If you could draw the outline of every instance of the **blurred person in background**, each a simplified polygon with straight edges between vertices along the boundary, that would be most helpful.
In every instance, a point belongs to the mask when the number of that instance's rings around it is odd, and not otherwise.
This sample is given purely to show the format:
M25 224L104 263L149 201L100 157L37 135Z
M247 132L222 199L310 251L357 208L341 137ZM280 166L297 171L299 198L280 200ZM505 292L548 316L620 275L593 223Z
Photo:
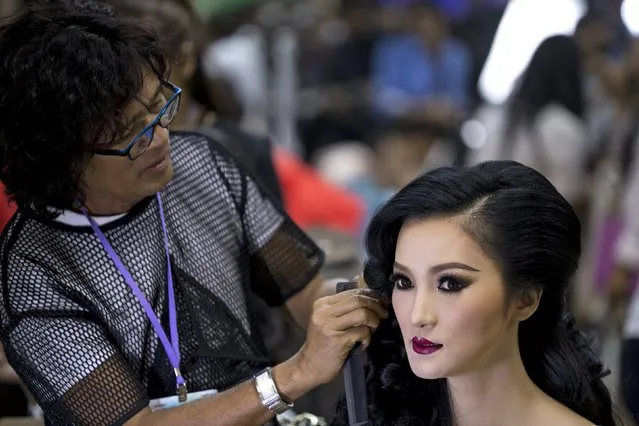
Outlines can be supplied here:
M639 208L639 155L635 155L629 179L626 185L625 193L621 208L622 228L614 249L616 268L612 274L609 289L612 299L611 313L616 315L608 317L608 321L612 321L616 324L621 323L623 343L621 359L621 385L622 395L635 421L639 423L639 291L637 291L637 273L639 269L639 216L637 212Z
M583 60L583 67L585 91L584 93L586 105L585 118L589 128L590 142L589 150L591 155L596 157L603 141L608 137L612 129L615 111L615 98L620 95L621 87L622 60L612 52L613 44L613 30L605 19L590 11L580 19L575 28L574 38L580 49Z
M588 0L589 12L600 17L606 24L611 31L611 43L608 51L613 55L619 58L623 57L631 46L633 38L622 16L622 6L625 0Z
M546 176L575 209L584 223L591 212L588 161L593 151L587 118L586 73L582 51L574 37L560 35L547 38L538 46L509 99L503 105L495 106L485 105L476 110L475 117L485 128L485 138L480 145L468 151L467 164L477 164L489 160L511 159L530 166ZM592 240L588 240L583 255L588 262L583 262L578 272L578 277L570 288L571 303L580 321L590 321L592 305L596 256ZM597 233L586 226L584 234L586 238Z
M427 126L420 121L404 119L395 121L380 131L376 140L377 163L375 168L379 184L384 188L396 191L402 188L422 173L426 157L435 140L426 132Z
M369 174L359 176L344 185L361 197L366 205L366 219L363 223L367 226L375 211L395 193L424 172L425 163L428 155L434 143L434 139L429 131L429 127L419 120L399 119L378 130L373 147L374 156ZM365 230L363 226L360 230L361 237Z
M635 421L639 422L639 297L637 277L639 270L639 217L637 213L639 206L639 41L635 40L625 61L623 95L620 99L620 111L617 125L618 131L610 141L610 146L606 152L608 163L608 180L613 179L613 198L609 201L608 212L610 219L607 228L603 228L599 247L600 257L605 257L606 262L599 265L601 270L598 275L599 283L609 298L606 320L610 322L612 327L619 328L623 342L621 361L622 376L621 383L622 395Z
M608 286L615 261L613 247L622 227L618 206L626 173L632 144L627 143L635 137L637 119L628 90L628 55L617 49L614 42L615 26L593 7L577 23L574 33L574 38L581 52L585 104L584 121L588 130L588 158L586 171L589 181L589 195L587 210L581 213L584 226L584 251L573 296L574 307L582 324L594 327L603 351L609 341L618 339L616 321L606 321L610 317L608 298Z
M284 11L281 4L276 1L244 2L227 2L221 5L233 10L211 16L202 12L202 9L216 8L215 3L205 0L197 2L202 19L206 19L206 25L210 38L204 50L202 59L203 69L209 78L218 78L228 83L242 108L241 125L249 132L262 135L269 131L269 121L274 117L270 105L270 62L271 47L269 30L280 22Z
M369 86L374 45L381 35L380 13L375 0L350 0L342 2L342 6L336 11L335 15L323 18L303 36L300 63L301 86L299 131L306 161L313 162L315 154L327 146L347 140L369 141L375 124L369 108Z
M204 71L202 54L208 39L205 27L195 13L188 0L113 0L112 2L127 14L137 18L158 30L163 36L170 50L173 59L170 80L182 89L181 106L172 128L176 130L195 130L203 132L223 145L244 165L249 168L258 179L274 196L278 201L282 202L281 190L272 159L272 145L269 138L255 136L242 130L239 124L242 118L242 111L231 86L226 83L222 77L209 78Z
M585 254L585 265L580 272L578 302L583 308L583 312L593 324L609 324L603 331L616 335L623 318L627 299L625 293L618 297L614 296L621 277L629 278L624 274L619 274L616 267L619 261L615 248L619 243L619 239L626 231L624 205L629 197L628 186L633 172L639 133L639 43L635 43L623 60L614 65L614 71L609 75L609 99L598 99L607 109L612 98L612 112L605 127L600 128L601 132L593 134L597 137L591 156L591 196L588 214L588 230L586 234L587 250ZM606 321L612 317L615 321ZM589 118L596 120L591 114Z
M553 36L542 42L535 52L509 100L503 106L495 108L487 107L479 110L476 117L485 125L487 137L482 146L470 152L468 162L474 164L497 159L512 159L523 163L543 173L578 211L582 212L589 195L587 191L586 166L588 155L588 130L584 119L586 110L583 79L583 63L579 49L573 38L566 36Z
M435 126L446 128L453 127L466 112L469 100L469 85L471 77L471 58L468 49L460 42L452 38L449 33L448 23L438 8L429 2L419 2L405 9L406 28L405 33L387 35L378 42L375 48L373 63L372 88L373 103L375 112L385 119L409 117L425 121Z

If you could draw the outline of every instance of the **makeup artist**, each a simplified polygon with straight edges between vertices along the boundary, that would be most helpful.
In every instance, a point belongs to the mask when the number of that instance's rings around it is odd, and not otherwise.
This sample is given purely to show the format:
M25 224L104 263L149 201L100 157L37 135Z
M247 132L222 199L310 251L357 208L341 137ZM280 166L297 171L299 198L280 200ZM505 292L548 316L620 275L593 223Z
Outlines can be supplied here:
M244 425L277 424L276 415L287 411L302 394L336 377L355 342L366 344L387 309L365 287L336 295L334 283L326 283L319 274L324 255L271 199L267 192L219 146L199 133L167 131L180 108L181 89L167 80L171 59L156 35L97 0L55 0L33 4L0 27L0 179L18 210L1 237L0 332L7 359L45 413L47 425ZM273 306L285 306L297 322L308 329L306 342L296 355L275 367L269 365L247 295L251 291Z

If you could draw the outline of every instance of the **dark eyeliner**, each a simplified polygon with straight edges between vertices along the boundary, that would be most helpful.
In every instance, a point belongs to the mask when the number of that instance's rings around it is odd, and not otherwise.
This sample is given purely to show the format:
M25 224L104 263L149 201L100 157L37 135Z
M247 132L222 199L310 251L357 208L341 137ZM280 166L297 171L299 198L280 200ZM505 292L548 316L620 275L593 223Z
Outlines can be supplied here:
M408 277L404 274L400 272L393 272L389 278L389 280L393 285L393 287L399 290L405 290L409 289L413 287L412 282L409 277ZM401 279L406 281L411 284L410 285L405 287L401 287L397 285L397 281Z
M460 291L464 289L469 286L473 281L467 277L452 273L442 273L438 278L438 290L448 293L455 293ZM444 288L444 283L448 283L448 288Z

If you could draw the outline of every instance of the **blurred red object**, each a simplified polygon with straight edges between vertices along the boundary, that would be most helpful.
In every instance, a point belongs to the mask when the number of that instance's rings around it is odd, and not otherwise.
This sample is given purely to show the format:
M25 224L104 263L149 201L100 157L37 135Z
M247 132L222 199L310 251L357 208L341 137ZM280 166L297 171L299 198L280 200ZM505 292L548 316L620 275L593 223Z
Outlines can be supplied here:
M320 227L344 232L354 235L360 231L365 216L366 208L364 202L356 195L325 180L312 168L294 156L282 149L275 149L273 155L274 164L281 185L285 209L294 222L303 229L315 228Z
M0 232L1 232L14 214L16 210L15 204L10 203L6 194L4 186L0 183Z

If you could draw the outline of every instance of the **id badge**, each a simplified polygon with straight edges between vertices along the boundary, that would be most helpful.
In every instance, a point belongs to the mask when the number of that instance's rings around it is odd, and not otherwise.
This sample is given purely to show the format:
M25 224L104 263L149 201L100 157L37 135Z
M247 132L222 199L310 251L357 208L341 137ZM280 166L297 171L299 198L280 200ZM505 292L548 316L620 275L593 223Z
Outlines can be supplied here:
M189 393L188 396L187 401L183 403L179 403L179 398L177 395L151 400L149 406L153 412L177 407L181 405L197 401L201 399L210 397L214 396L219 392L213 389L197 392Z
M206 390L198 392L190 393L189 392L187 401L181 404L177 395L151 400L149 404L150 409L154 412L173 408L206 398L215 396L219 392L216 390ZM277 416L278 421L283 424L286 424L296 418L297 414L291 409Z

